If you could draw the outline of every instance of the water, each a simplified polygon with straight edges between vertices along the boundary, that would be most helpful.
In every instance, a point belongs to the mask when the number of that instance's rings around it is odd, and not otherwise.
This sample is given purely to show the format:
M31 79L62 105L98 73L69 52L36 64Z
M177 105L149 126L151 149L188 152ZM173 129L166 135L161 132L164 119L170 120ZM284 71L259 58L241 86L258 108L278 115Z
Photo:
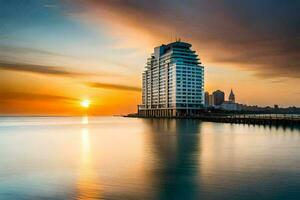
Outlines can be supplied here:
M201 122L197 120L159 120L112 117L2 117L0 121L0 199L10 200L21 199L111 199L126 200L163 199L167 200L178 199L203 199L207 200L234 199L250 200L255 199L300 199L300 133L299 129L282 128Z

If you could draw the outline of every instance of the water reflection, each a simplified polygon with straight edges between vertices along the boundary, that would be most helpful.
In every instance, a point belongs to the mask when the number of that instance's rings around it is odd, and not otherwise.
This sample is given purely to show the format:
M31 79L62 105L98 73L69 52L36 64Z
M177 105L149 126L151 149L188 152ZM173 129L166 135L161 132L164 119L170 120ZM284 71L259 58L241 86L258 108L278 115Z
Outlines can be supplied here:
M82 200L95 199L99 199L100 195L100 187L99 189L100 184L98 180L98 177L94 165L91 148L90 137L89 129L87 125L88 125L88 118L89 117L85 116L82 119L82 124L87 126L83 127L81 131L81 156L79 160L79 173L77 183L77 190L78 194L76 199Z
M155 188L154 193L155 199L197 199L201 198L208 199L255 199L257 194L261 195L262 199L269 197L276 199L280 199L280 195L283 195L289 199L294 197L296 191L295 186L300 179L298 166L300 160L296 159L300 149L295 145L299 144L299 132L288 129L272 127L239 125L211 123L203 123L197 120L184 120L157 119L153 120L145 120L152 137L147 139L151 140L152 152L156 157L155 164L151 170L152 183ZM270 188L279 186L274 183L285 180L286 185L280 186L282 193L279 195ZM290 175L294 172L294 177Z
M152 119L141 119L110 117L84 117L80 118L76 117L56 118L14 118L6 119L8 125L0 126L0 199L98 199L123 200L206 199L252 199L300 199L299 187L300 183L300 130L278 127L214 123L202 122L198 120Z
M81 124L89 124L89 120L88 116L83 116L81 122Z
M296 199L298 196L295 186L299 180L299 173L295 173L299 168L300 161L298 156L299 150L297 146L300 140L299 133L288 128L258 126L238 125L211 123L203 123L200 133L201 137L201 154L199 154L199 182L201 186L200 194L207 199L276 199ZM274 187L281 190L278 193L273 190ZM279 184L279 182L285 182L285 184Z
M156 167L155 165L152 172L153 180L153 185L157 188L156 193L156 199L198 199L198 193L197 191L199 187L197 178L198 172L197 163L198 165L197 156L199 149L199 137L198 133L200 124L197 120L178 120L157 119L153 120L145 120L153 134L152 135L153 154L157 155Z

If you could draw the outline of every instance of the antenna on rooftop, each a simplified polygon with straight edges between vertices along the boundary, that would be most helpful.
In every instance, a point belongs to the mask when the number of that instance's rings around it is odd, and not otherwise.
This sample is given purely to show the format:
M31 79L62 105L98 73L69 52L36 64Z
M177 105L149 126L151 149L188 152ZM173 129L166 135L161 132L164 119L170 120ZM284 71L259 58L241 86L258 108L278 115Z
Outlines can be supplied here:
M177 42L181 42L181 38L175 38L176 43Z

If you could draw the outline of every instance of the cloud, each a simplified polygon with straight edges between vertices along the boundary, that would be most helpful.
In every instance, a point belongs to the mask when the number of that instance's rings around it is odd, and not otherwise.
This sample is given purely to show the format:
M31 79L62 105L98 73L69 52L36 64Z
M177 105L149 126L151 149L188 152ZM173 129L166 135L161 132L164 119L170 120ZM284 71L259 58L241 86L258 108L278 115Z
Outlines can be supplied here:
M76 72L67 70L62 67L50 66L41 65L22 63L14 63L2 61L0 59L0 70L5 70L23 72L27 72L45 75L65 76L67 77L84 76L92 75L92 74L80 72Z
M30 53L37 54L41 54L53 56L68 57L73 57L71 56L62 54L45 50L37 48L29 47L14 46L4 45L0 45L0 52L0 56L4 56L2 55L1 54L8 54L6 53L15 54L32 54ZM15 40L15 38L12 39ZM22 40L21 42L23 42Z
M284 79L273 79L269 82L272 83L284 83L288 80Z
M117 90L135 91L141 92L141 88L137 87L124 85L112 84L96 82L87 82L86 85L87 85L94 88L108 89Z
M172 35L179 37L192 43L200 55L204 64L216 64L223 66L231 66L255 72L260 77L283 77L300 78L300 38L298 34L300 31L300 1L294 1L268 0L262 1L258 0L244 1L224 0L220 1L212 0L197 0L181 1L157 0L153 1L139 0L130 0L126 1L120 0L91 0L89 1L77 0L75 1L67 1L75 8L74 13L85 18L89 18L94 22L98 20L105 21L109 24L121 24L129 30L134 30L150 34L159 41L167 41ZM135 41L136 44L143 41ZM126 30L117 31L122 33ZM126 40L129 40L126 34Z
M46 100L55 101L78 101L78 99L70 97L64 96L55 95L45 94L36 93L20 92L1 92L0 95L1 97L1 101L6 100L10 100L8 101L15 100L31 100L48 101Z
M55 56L57 59L57 57L70 58L75 58L72 56L63 54L45 50L37 48L29 47L16 46L8 45L0 45L0 50L1 48L0 55L0 59L4 60L8 60L7 58L10 58L9 60L16 59L20 57L21 56L32 54L32 55L40 57L41 56ZM11 58L9 57L13 57Z
M56 8L58 6L54 4L45 4L44 7L49 8Z

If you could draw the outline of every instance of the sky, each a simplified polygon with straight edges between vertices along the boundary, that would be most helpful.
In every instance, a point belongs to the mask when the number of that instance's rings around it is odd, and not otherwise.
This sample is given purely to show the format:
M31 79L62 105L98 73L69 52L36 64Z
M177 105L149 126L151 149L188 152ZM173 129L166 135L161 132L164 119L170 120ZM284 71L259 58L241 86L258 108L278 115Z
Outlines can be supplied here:
M211 92L218 89L223 90L227 99L231 88L235 92L237 102L250 105L271 106L277 104L282 107L293 106L300 106L300 1L264 0L247 0L243 1L229 0L193 0L181 1L155 0L151 1L141 0L23 0L0 0L0 115L74 115L88 113L98 115L115 115L135 112L141 101L141 75L147 59L152 52L154 47L172 42L177 38L192 44L205 68L205 90ZM86 99L90 100L91 104L88 110L80 106L80 102Z

